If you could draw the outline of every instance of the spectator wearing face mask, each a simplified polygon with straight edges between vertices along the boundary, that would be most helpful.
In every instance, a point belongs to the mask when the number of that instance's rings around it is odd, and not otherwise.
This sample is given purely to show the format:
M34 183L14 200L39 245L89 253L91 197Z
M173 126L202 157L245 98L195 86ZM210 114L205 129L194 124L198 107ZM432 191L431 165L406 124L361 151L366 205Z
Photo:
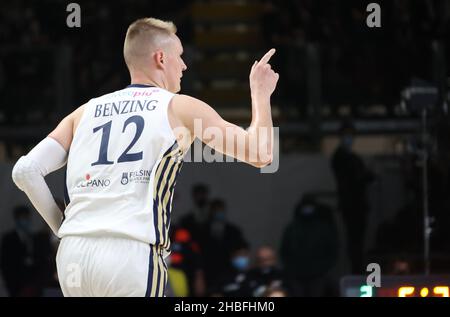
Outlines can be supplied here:
M252 295L248 285L247 275L250 268L250 251L248 245L244 244L232 252L230 260L231 267L227 271L220 274L218 281L211 289L211 295L215 296L234 297L247 297Z
M286 286L289 294L293 296L312 297L318 297L327 296L331 290L332 285L331 270L336 264L338 256L338 229L332 213L333 211L328 206L318 203L314 197L310 195L305 195L301 202L297 205L292 222L288 224L283 234L280 253L286 278Z
M191 210L185 215L180 219L179 226L184 228L188 230L192 236L193 240L199 241L201 233L208 219L209 193L209 189L207 185L203 184L197 184L193 186L192 191L193 209Z
M370 183L374 181L374 175L366 166L362 158L352 150L353 142L353 138L355 130L351 122L347 121L342 124L340 131L341 135L341 142L334 153L331 161L331 165L336 181L338 196L338 206L345 224L348 255L351 263L351 270L353 274L360 274L364 273L366 268L363 266L364 256L364 244L366 236L367 220L369 209L368 191Z
M257 297L261 296L269 289L282 287L283 283L283 277L281 269L278 266L276 252L272 247L268 246L263 246L258 248L256 252L256 264L254 268L249 271L247 281L253 297Z
M0 253L0 266L9 296L13 297L26 296L38 296L38 290L35 281L35 262L32 226L30 209L26 206L18 206L14 208L13 213L15 228L3 236Z
M220 199L214 199L210 204L208 220L205 227L202 235L199 241L202 252L206 279L208 285L216 284L218 277L225 272L229 271L230 267L229 259L233 251L239 248L243 245L247 245L247 243L243 236L241 229L227 220L226 209L226 205L224 201Z

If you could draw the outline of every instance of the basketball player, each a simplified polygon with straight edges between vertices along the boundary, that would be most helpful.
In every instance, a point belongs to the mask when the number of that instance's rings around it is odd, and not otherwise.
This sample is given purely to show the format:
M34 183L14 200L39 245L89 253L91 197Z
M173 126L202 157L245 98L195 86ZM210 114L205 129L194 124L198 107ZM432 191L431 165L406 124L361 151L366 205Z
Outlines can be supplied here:
M261 128L272 130L270 97L276 86L279 77L268 63L275 50L271 50L253 65L250 74L250 83L252 103L252 122L247 131L224 120L207 104L190 96L178 94L182 75L187 68L182 59L183 48L173 23L145 17L129 25L124 44L124 57L131 76L131 84L126 88L92 99L69 115L43 140L26 155L20 158L13 168L12 176L16 185L25 192L37 210L61 241L57 255L57 266L60 285L65 296L163 296L167 278L167 269L164 259L170 249L168 234L174 186L182 164L182 157L196 137L221 152L257 167L264 167L272 161L272 137L263 137ZM66 209L62 214L44 180L46 175L66 165ZM250 159L256 150L249 145L259 138L259 145L269 149L268 159ZM247 142L238 146L226 147L227 129L233 132L232 137L243 137ZM224 138L205 138L203 132L210 127L219 128ZM195 126L194 121L201 122L201 130Z

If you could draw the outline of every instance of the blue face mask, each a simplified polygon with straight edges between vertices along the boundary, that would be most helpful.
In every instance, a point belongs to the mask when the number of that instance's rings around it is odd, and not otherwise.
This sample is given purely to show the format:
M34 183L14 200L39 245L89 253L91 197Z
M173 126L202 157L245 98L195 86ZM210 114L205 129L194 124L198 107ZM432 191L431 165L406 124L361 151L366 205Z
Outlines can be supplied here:
M248 268L249 264L249 257L245 256L237 256L232 259L232 263L233 267L239 271L243 271Z
M226 217L225 219L225 212L221 211L219 211L214 214L214 219L215 221L219 221L221 222L225 221Z

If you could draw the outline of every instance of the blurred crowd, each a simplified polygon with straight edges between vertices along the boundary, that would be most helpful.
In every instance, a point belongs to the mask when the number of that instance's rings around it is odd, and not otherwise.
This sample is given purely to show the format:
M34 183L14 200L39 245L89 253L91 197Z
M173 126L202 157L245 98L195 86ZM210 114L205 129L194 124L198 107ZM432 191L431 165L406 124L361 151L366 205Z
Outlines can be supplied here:
M374 1L358 0L341 1L337 0L291 0L281 2L265 1L266 8L262 26L266 41L269 46L278 47L278 52L275 58L276 68L280 70L280 85L278 92L283 104L300 107L301 113L306 111L307 81L306 73L310 65L306 64L309 45L315 44L318 49L321 61L320 66L322 85L321 102L334 112L338 110L338 105L351 105L353 115L363 115L364 107L375 105L385 105L386 115L392 115L400 101L400 91L410 84L411 78L416 77L430 81L434 81L432 43L437 40L448 48L450 36L450 2L443 0L401 0L375 1L381 8L381 28L369 28L365 22L369 13L365 11L368 4ZM444 73L449 74L450 64L438 66L446 68ZM449 60L449 49L445 57Z
M320 57L321 97L323 104L331 106L331 111L337 111L339 105L350 105L356 114L361 107L376 104L385 105L388 114L392 114L400 97L400 90L407 85L413 76L433 81L432 42L437 41L448 47L450 37L449 30L450 4L444 0L406 0L378 1L381 7L382 28L368 28L366 22L368 0L339 1L335 0L292 0L280 2L269 0L260 0L264 7L260 27L266 46L279 49L273 63L281 75L277 97L284 106L298 108L300 113L304 113L308 102L308 68L311 61L308 56L312 44L317 49ZM66 28L66 2L57 0L43 0L36 6L25 0L0 3L0 36L2 43L0 54L0 102L2 106L0 121L5 123L42 122L52 113L55 102L55 86L58 78L53 75L64 47L69 47L72 55L71 69L73 98L71 107L81 104L94 96L123 87L129 80L122 58L123 35L129 23L138 17L150 15L172 20L177 24L180 37L185 45L195 44L194 23L190 10L193 0L187 1L140 0L107 2L78 1L82 11L82 28ZM27 113L14 111L19 107L30 104L29 96L34 96L32 101L33 107L27 107ZM448 74L450 63L437 67L445 67Z
M70 48L71 56L71 89L73 93L73 104L64 106L70 108L75 108L95 96L118 89L129 83L129 76L124 63L122 53L124 36L129 24L139 17L152 15L164 19L174 20L179 30L178 35L188 44L192 39L190 20L187 11L192 1L184 1L180 2L157 0L148 1L140 0L106 2L77 1L81 8L81 27L72 29L66 26L66 19L70 12L65 11L69 2L57 0L43 0L37 4L24 0L10 2L1 2L0 7L0 37L2 44L0 51L0 99L2 116L0 122L8 124L48 122L48 119L59 120L54 108L57 96L55 90L56 83L61 78L55 78L54 68L59 66L57 58L61 58L61 51L66 47ZM18 107L27 110L26 112L17 112Z

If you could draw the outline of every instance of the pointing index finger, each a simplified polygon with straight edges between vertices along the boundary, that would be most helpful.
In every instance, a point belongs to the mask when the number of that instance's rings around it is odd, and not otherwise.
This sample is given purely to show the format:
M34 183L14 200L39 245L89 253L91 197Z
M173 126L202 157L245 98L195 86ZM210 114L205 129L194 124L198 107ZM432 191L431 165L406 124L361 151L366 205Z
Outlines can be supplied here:
M275 54L276 50L272 48L272 49L267 52L262 58L259 63L263 65L267 63L274 54Z

